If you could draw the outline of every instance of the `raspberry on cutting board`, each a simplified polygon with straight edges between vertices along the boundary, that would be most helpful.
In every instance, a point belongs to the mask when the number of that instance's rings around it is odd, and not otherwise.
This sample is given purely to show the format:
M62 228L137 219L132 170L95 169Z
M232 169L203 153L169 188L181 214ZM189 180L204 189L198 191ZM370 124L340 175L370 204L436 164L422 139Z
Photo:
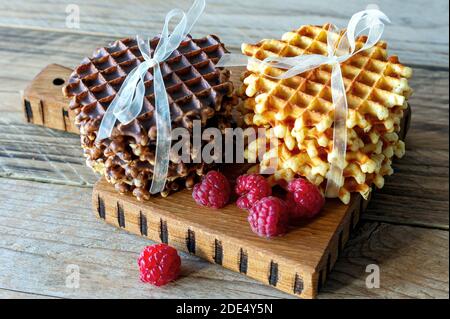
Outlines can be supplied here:
M236 194L241 197L237 201L237 206L244 210L249 210L255 203L264 198L272 195L272 188L264 177L260 175L256 174L252 174L248 175L243 175L238 178L236 182L235 190Z
M288 208L286 204L283 200L276 197L269 196L262 199L253 205L250 209L248 218L252 231L262 237L273 237L281 235L287 231L289 220Z
M206 207L217 209L223 208L229 201L231 193L231 187L229 182L226 177L222 174L216 171L211 171L201 180L203 181L195 185L193 191L192 195L197 204Z
M312 218L319 214L325 204L325 199L318 187L311 183L305 179L300 178L293 181L288 184L288 193L286 197L287 202L289 207L291 218L294 220L296 220L308 218Z

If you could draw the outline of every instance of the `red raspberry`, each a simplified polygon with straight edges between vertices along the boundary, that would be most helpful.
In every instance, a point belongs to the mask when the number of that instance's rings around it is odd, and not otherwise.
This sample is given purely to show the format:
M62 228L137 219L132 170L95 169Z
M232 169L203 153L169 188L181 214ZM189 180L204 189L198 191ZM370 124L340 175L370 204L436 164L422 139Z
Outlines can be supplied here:
M266 197L254 204L250 211L248 219L253 232L257 233L260 237L272 237L284 234L287 230L289 220L289 216L286 203L279 198L270 196L271 197Z
M237 201L237 206L242 209L248 210L257 202L263 198L267 197L272 195L272 189L264 177L260 175L254 174L249 175L243 175L238 178L236 182L235 191L237 195L241 196Z
M312 218L316 216L322 209L325 203L325 199L320 191L317 186L316 186L305 179L301 178L293 181L288 184L288 190L289 192L286 198L289 206L291 218L295 219L294 220L306 218Z
M217 209L222 208L227 204L230 198L231 188L229 182L226 177L222 174L216 171L211 171L203 178L202 182L195 185L193 191L193 197L197 204L203 206Z
M150 283L158 287L165 285L174 280L178 277L180 271L181 261L180 257L175 249L165 244L156 244L158 245L148 246L142 251L138 260L138 264L140 269L140 278L143 282Z

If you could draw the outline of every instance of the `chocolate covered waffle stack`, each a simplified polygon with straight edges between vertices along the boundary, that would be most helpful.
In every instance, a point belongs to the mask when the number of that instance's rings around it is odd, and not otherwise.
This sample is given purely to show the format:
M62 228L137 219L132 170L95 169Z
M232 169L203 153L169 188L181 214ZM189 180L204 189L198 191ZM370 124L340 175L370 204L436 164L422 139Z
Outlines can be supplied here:
M332 66L325 65L294 77L276 81L274 77L281 75L285 71L267 66L263 70L259 64L249 63L240 94L244 99L243 110L246 125L267 128L267 136L275 138L279 147L266 153L260 165L264 169L272 158L278 158L276 172L271 178L274 182L289 181L299 176L304 176L324 190L329 172L333 146L334 106L332 102L331 81ZM349 203L351 193L358 192L367 198L373 185L381 188L384 184L384 176L393 174L392 162L393 156L402 157L405 152L405 144L398 138L408 99L412 92L407 79L412 76L412 70L402 65L396 56L388 57L386 43L380 41L376 46L361 52L341 64L342 73L347 94L348 108L347 128L348 134L348 143L344 174L344 184L340 185L339 198L345 203ZM247 56L262 60L268 57L292 57L307 54L316 54L327 55L327 36L330 25L314 26L307 25L293 32L286 33L281 40L264 40L255 45L243 44L242 50ZM360 37L357 41L357 49L363 46L367 38ZM258 141L248 147L251 152L257 149Z
M146 89L142 113L136 119L126 125L117 123L110 138L100 141L95 141L103 115L121 87L127 75L144 60L135 39L130 38L117 41L106 47L97 50L91 58L86 58L75 70L69 79L69 83L64 89L65 96L73 98L70 107L77 113L76 122L80 129L82 146L88 165L101 174L122 193L131 192L140 200L150 199L149 190L153 174L157 132L154 114L153 70L149 69L145 77ZM192 135L193 121L200 120L202 128L211 127L225 128L230 126L231 110L238 100L233 94L233 85L230 81L230 71L215 68L216 63L227 50L217 37L211 35L200 39L193 39L188 36L167 60L160 65L169 101L173 129L184 128ZM204 174L210 167L200 160L193 164L194 156L191 151L191 161L187 163L180 162L176 154L171 155L168 176L163 196L184 187L191 188L197 179ZM160 38L155 38L149 42L152 53L156 48Z

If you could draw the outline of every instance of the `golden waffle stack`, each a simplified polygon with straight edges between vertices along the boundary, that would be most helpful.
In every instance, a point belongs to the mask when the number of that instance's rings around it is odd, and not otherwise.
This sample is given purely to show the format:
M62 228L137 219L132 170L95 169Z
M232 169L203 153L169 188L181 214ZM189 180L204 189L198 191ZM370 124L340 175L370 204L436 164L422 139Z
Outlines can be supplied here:
M144 60L134 37L117 41L106 47L98 49L91 58L86 58L74 71L69 80L69 84L64 89L65 96L72 98L70 107L77 113L76 122L80 129L82 146L88 165L101 174L122 193L131 192L140 200L148 199L155 159L157 130L154 115L153 69L149 69L145 77L146 94L144 98L143 109L139 117L127 125L117 124L110 138L95 143L98 130L103 116L128 74ZM160 65L169 101L173 129L180 127L186 128L192 135L193 120L200 120L202 128L211 127L225 128L230 126L231 110L237 102L229 71L214 66L227 50L217 37L211 35L196 40L188 36L165 62ZM202 175L211 167L202 162L193 164L194 154L191 154L191 163L180 163L176 155L172 153L167 181L163 196L184 187L192 188L197 178ZM151 54L156 48L160 38L156 37L150 41Z
M274 76L280 75L285 71L271 67L250 63L245 74L240 94L244 100L242 110L246 125L268 128L267 136L278 139L279 149L267 153L260 164L260 168L265 168L270 158L278 158L276 173L271 178L274 182L289 181L298 176L304 176L317 185L325 187L332 156L334 110L331 91L331 66L326 65L291 78L282 80L274 80ZM349 202L351 193L358 192L367 198L373 184L380 188L384 186L384 176L394 173L391 166L393 156L403 157L406 148L398 135L408 99L412 92L407 79L412 76L412 70L402 65L396 56L388 57L386 43L380 41L375 47L361 52L341 64L349 109L347 122L348 136L348 146L344 173L345 181L340 190L339 198L345 203ZM242 51L248 56L261 60L271 57L291 57L307 54L318 54L327 55L327 31L331 25L322 26L304 26L296 31L286 33L281 40L264 40L256 44L243 44ZM357 49L361 48L366 40L364 36L357 39ZM249 151L255 151L258 143L249 146Z

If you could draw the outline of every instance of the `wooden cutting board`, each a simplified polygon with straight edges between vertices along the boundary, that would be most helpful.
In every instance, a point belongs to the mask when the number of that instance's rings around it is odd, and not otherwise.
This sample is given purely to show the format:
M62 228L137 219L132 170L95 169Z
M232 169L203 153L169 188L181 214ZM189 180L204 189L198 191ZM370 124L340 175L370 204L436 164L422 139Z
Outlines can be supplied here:
M193 201L190 191L186 190L174 194L167 198L156 197L145 203L140 202L130 195L119 195L109 183L102 179L94 187L92 199L93 210L99 219L130 232L158 242L163 242L194 255L265 283L285 292L304 298L315 298L320 288L324 284L340 253L369 202L358 195L353 195L350 205L345 205L337 200L328 200L322 213L315 219L291 229L286 236L269 239L260 238L251 231L247 221L247 214L232 204L219 211L200 207ZM74 113L68 109L69 100L62 96L62 86L73 70L57 65L48 65L33 81L24 92L23 99L24 114L27 122L70 132L79 133L74 124ZM233 165L222 168L226 175L232 179L245 171L245 167L238 165ZM242 68L232 69L234 86L239 87ZM406 114L401 137L405 137L409 127L411 113L409 109Z

